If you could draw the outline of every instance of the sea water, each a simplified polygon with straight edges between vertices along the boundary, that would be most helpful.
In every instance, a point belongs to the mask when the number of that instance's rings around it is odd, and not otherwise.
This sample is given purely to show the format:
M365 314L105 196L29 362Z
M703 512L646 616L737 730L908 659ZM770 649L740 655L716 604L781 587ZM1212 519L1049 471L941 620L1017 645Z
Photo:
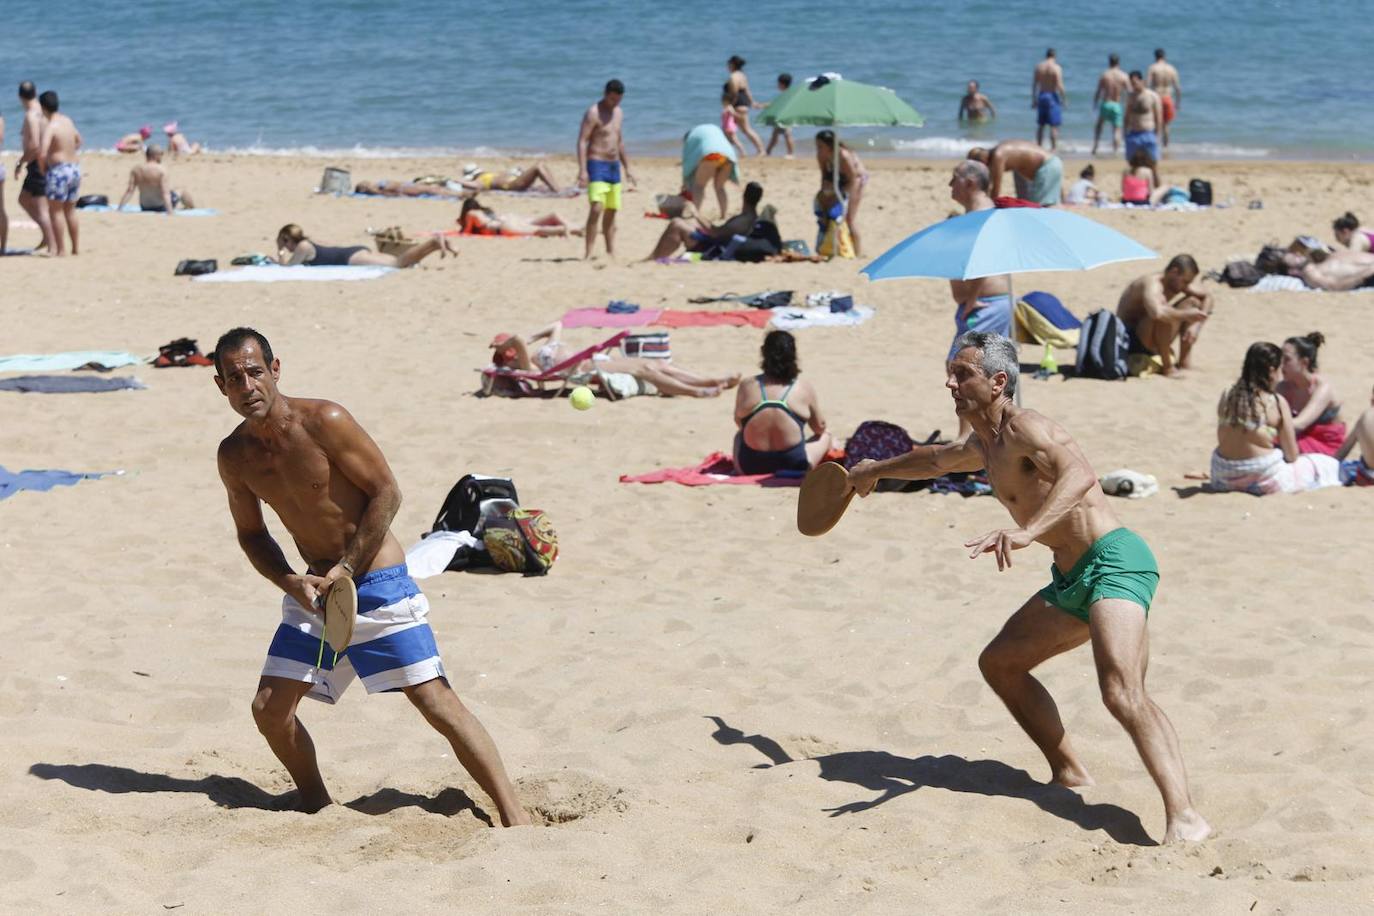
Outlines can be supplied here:
M1159 46L1181 73L1184 99L1172 132L1173 155L1201 157L1374 159L1374 78L1367 53L1374 44L1374 6L1342 0L1094 3L1077 0L970 0L958 3L796 0L719 4L526 0L506 3L219 0L173 0L6 3L0 47L4 85L31 78L41 89L55 89L91 148L106 149L128 132L177 119L187 136L218 150L275 152L349 151L364 155L573 153L580 116L610 78L623 80L628 154L675 154L682 134L697 123L717 122L726 58L740 54L758 100L775 96L775 76L784 70L798 79L825 71L892 88L926 117L923 129L854 129L844 137L873 152L913 156L958 156L972 144L1035 135L1030 88L1032 68L1052 45L1065 71L1068 100L1060 144L1069 154L1088 151L1096 114L1089 103L1109 52L1120 53L1123 68L1146 70ZM959 100L967 79L978 79L1000 113L994 124L967 131L955 121ZM0 88L0 111L8 120L7 148L16 147L18 106L12 88Z

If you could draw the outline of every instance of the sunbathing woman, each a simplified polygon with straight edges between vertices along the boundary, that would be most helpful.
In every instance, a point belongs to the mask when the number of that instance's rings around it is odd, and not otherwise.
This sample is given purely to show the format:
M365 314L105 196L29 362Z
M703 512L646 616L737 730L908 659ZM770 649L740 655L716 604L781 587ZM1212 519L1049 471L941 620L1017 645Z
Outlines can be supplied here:
M817 396L809 382L800 379L795 339L788 331L774 330L767 334L761 349L763 372L750 383L739 385L734 415L739 430L735 436L734 455L737 469L743 474L775 473L781 470L804 472L817 465L830 447L831 439L820 411ZM807 439L808 425L814 435Z
M465 235L517 237L527 236L550 237L582 236L583 230L579 227L570 227L558 215L552 214L532 219L511 213L499 213L481 205L475 196L464 201L457 223Z
M1369 252L1374 250L1374 232L1360 229L1360 221L1352 212L1348 211L1333 222L1333 230L1336 241L1343 247L1358 252Z
M400 255L393 255L373 252L366 246L325 246L310 240L297 224L288 224L280 230L277 239L279 263L286 266L300 265L311 266L381 266L399 268L411 267L433 252L441 252L441 257L457 253L439 233L419 243Z
M1299 452L1334 455L1346 437L1346 425L1339 421L1340 401L1326 379L1317 373L1317 350L1324 342L1324 336L1318 331L1304 336L1287 338L1282 347L1282 379L1275 388L1293 410L1293 421Z
M538 162L533 165L522 169L514 174L499 173L481 169L475 164L469 163L464 167L463 178L460 183L463 187L473 190L495 190L513 192L521 192L531 190L537 182L542 182L552 194L562 193L549 168L542 162Z
M716 377L702 376L671 364L668 360L635 358L598 353L568 369L567 374L573 376L595 374L598 383L605 374L628 374L641 384L639 393L671 396L712 397L739 384L740 373ZM497 366L527 370L547 371L570 358L577 352L561 341L562 322L555 322L524 338L509 334L498 334L489 345L496 350L492 360ZM531 355L530 348L541 341L546 341Z
M438 185L388 180L381 180L376 182L360 181L355 187L355 194L395 197L434 197L464 200L472 196L472 192L468 190L457 191Z
M1339 484L1339 461L1326 454L1301 454L1297 446L1291 410L1286 400L1276 391L1283 355L1279 347L1269 342L1256 342L1246 352L1241 378L1223 394L1218 405L1217 447L1211 457L1211 484L1213 489L1242 491L1257 495L1298 492Z

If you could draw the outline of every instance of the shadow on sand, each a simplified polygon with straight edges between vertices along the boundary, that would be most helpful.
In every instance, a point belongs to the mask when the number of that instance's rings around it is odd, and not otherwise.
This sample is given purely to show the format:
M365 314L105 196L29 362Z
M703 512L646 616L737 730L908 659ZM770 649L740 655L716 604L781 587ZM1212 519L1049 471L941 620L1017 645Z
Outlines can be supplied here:
M295 790L276 796L241 778L213 775L191 779L103 764L64 764L36 763L29 768L30 775L46 780L58 780L77 788L114 794L139 793L186 793L203 795L218 806L231 809L248 808L273 811L294 811L297 795ZM430 813L451 816L467 811L490 826L493 820L465 793L450 786L432 798L387 788L342 804L346 807L367 815L383 815L402 808L414 807Z
M1037 782L1025 771L995 760L969 760L955 755L906 758L882 751L847 751L807 758L820 764L820 778L831 781L847 782L879 794L875 797L827 809L832 817L867 810L924 787L983 795L1023 799L1031 802L1042 810L1089 831L1101 830L1118 843L1143 846L1155 845L1136 814L1113 804L1087 804L1077 793L1065 787ZM769 760L758 769L796 762L777 741L764 735L747 735L715 716L706 716L718 726L712 737L721 745L745 744L752 747Z

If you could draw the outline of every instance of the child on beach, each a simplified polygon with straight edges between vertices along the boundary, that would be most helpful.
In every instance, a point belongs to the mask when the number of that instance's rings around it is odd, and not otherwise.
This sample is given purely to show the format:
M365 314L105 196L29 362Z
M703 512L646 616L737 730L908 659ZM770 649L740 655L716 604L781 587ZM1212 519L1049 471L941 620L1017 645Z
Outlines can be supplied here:
M726 90L722 93L720 118L721 128L732 146L736 149L741 156L746 153L737 138L738 127L734 110L734 97L726 84Z
M775 124L766 149L766 154L771 156L773 149L779 138L783 139L787 150L785 158L790 159L794 156L794 146L790 127L776 126ZM779 93L784 93L791 87L792 77L788 72L778 75L777 86Z

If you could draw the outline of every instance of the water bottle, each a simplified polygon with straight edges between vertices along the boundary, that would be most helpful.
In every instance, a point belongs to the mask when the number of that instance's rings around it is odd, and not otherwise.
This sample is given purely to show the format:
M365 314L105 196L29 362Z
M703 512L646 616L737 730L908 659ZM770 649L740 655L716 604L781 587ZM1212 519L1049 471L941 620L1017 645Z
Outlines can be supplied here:
M1044 354L1039 364L1039 369L1036 374L1036 378L1045 379L1058 372L1058 365L1051 345L1047 343Z

